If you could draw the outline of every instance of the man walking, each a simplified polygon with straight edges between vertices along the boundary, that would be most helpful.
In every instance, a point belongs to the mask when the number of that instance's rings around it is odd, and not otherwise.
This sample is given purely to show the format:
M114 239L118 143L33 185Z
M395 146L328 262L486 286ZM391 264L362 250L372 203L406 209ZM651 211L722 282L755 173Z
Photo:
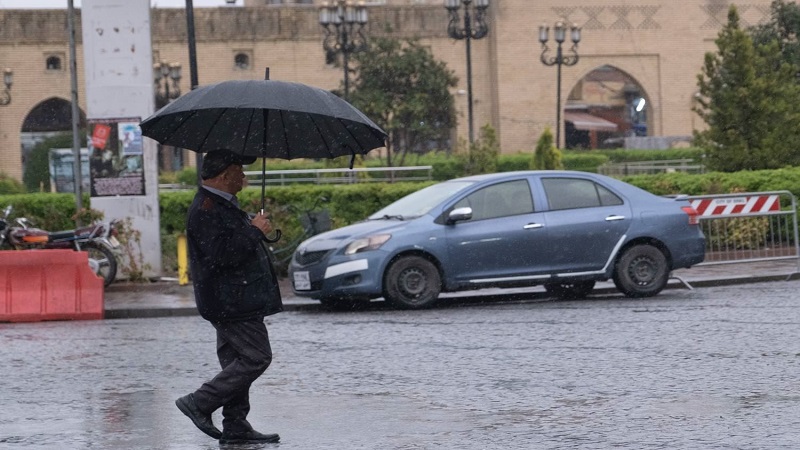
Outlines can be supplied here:
M270 366L272 355L264 317L282 311L282 302L277 281L266 246L268 233L272 232L272 226L263 211L252 218L238 207L236 195L246 184L243 165L254 163L256 158L239 155L223 149L209 152L203 160L201 175L203 181L188 212L187 231L190 266L198 312L216 328L218 359L223 370L194 392L176 400L176 405L200 430L224 444L280 442L278 434L264 434L254 430L246 418L250 409L249 398L250 385ZM211 413L222 407L223 425L222 433L213 423Z

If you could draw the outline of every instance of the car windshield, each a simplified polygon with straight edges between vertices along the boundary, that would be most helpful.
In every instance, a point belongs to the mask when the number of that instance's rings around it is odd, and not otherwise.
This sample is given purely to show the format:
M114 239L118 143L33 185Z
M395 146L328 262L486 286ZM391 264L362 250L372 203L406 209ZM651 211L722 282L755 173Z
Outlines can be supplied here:
M399 219L401 220L415 218L425 214L438 204L460 191L473 184L473 182L463 181L453 181L433 185L408 195L398 200L370 216L369 220L394 219Z

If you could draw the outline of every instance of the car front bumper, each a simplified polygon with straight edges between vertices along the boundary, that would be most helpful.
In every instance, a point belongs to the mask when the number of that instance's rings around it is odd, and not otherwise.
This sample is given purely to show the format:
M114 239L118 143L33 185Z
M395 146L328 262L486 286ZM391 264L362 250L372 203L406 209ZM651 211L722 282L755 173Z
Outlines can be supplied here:
M386 255L379 251L372 251L350 257L334 256L327 258L313 265L303 266L292 264L289 275L292 282L292 288L295 295L317 299L336 299L353 298L368 299L382 296L382 281L383 265Z

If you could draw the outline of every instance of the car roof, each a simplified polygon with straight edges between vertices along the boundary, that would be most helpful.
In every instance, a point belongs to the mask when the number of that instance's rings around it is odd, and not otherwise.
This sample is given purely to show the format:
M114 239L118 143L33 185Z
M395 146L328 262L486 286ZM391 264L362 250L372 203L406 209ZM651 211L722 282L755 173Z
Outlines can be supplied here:
M619 190L623 191L628 195L634 195L641 198L650 199L658 196L629 183L608 176L590 172L563 170L530 170L528 171L521 171L503 172L475 175L453 179L448 181L460 181L483 182L501 181L505 179L510 179L517 178L521 176L561 176L580 177L602 182Z
M564 175L575 176L575 175L598 179L601 177L604 179L610 178L589 172L562 170L530 170L528 171L518 171L481 174L458 178L449 181L484 181L501 180L507 178L515 178L520 176L543 175Z

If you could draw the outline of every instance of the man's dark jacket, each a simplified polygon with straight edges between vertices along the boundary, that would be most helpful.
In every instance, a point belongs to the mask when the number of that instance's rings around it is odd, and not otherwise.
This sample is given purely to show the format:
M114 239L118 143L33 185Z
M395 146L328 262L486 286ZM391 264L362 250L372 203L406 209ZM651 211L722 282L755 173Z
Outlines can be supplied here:
M230 202L204 188L199 188L188 213L187 232L190 267L198 310L202 317L213 322L239 321L261 317L282 311L282 302L277 278L266 248L266 239L261 230L250 224L249 215Z

